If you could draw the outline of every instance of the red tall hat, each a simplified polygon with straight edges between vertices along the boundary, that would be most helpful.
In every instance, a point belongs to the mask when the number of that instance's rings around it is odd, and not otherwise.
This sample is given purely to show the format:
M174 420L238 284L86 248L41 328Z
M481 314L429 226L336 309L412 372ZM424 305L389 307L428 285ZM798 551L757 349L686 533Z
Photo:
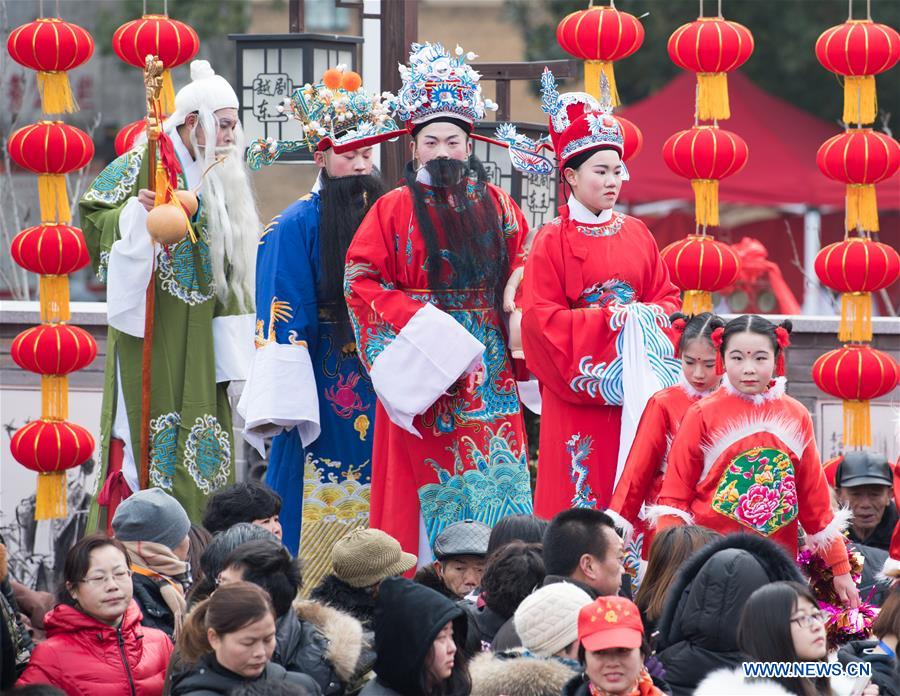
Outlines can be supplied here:
M580 92L574 92L559 94L555 78L549 69L545 68L541 79L542 93L541 109L549 115L549 127L551 139L556 156L558 169L562 170L573 157L586 151L601 148L614 149L623 158L625 150L625 141L622 127L612 114L610 106L604 106L589 94ZM623 179L627 180L628 175L623 162ZM608 92L608 86L604 92Z

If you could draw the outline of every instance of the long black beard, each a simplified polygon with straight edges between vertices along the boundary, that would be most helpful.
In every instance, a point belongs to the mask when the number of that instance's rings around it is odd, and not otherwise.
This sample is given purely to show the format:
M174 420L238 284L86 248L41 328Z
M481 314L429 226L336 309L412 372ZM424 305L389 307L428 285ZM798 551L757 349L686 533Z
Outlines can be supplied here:
M343 291L343 281L347 250L359 226L369 209L379 197L385 193L385 187L379 177L374 175L331 177L323 170L320 198L319 271L317 298L320 304L334 304L338 318L345 318L347 314Z
M435 159L424 165L432 181L428 189L416 181L416 173L410 164L405 173L405 182L411 191L416 218L426 247L429 290L435 293L448 289L484 288L493 290L495 303L499 304L509 267L508 256L501 228L500 213L487 189L487 174L479 160L472 155L467 162L448 159ZM438 230L430 213L433 208L437 220ZM432 196L433 200L426 203L426 198Z

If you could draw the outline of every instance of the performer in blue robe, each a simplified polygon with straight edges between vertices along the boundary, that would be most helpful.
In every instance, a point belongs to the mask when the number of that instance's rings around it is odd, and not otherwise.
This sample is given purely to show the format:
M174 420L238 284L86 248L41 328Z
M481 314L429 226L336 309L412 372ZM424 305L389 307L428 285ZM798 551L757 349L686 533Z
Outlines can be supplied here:
M309 591L331 568L331 547L350 530L368 525L375 396L370 378L358 356L353 331L343 297L343 275L346 252L358 224L384 188L373 172L373 144L391 137L397 130L376 99L362 92L318 84L296 90L291 101L292 112L304 127L306 141L276 142L256 141L248 156L252 166L271 162L284 152L308 146L321 173L312 191L272 219L259 240L256 282L256 355L238 409L246 421L244 438L265 457L265 439L272 437L265 481L284 498L281 515L284 545L303 560L305 588ZM342 121L335 118L335 110L346 115Z

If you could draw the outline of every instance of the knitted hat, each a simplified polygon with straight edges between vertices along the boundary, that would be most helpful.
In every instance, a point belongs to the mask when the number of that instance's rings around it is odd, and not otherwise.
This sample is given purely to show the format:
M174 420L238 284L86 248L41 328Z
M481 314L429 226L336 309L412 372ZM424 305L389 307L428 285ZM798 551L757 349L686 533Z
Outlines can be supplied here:
M156 487L139 491L122 501L117 508L112 523L114 536L121 541L138 541L159 543L173 550L188 536L191 523L185 511L179 502L161 489Z
M180 89L175 96L175 111L166 121L166 128L182 125L189 114L203 110L213 112L226 108L239 108L238 98L232 86L222 77L216 74L207 60L196 60L191 62L190 68L191 82Z
M403 552L398 541L383 531L375 529L355 529L343 537L334 545L332 553L332 563L335 576L353 587L359 588L372 586L388 577L399 575L416 566L417 559L415 555Z
M591 597L582 589L572 583L560 582L542 587L524 599L514 613L514 625L524 647L539 657L551 657L578 639L578 618L581 608L592 603Z

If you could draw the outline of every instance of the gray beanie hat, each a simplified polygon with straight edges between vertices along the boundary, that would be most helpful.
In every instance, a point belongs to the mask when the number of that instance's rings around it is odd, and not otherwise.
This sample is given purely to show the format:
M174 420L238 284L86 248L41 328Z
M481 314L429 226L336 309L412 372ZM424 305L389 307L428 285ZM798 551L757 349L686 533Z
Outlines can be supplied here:
M578 620L580 609L592 602L591 597L583 590L572 583L560 582L541 587L522 601L514 614L514 625L524 647L539 657L551 657L578 639Z
M119 504L112 521L112 527L115 537L121 541L155 542L172 549L176 548L189 533L191 522L180 503L161 489L156 487L136 492Z

